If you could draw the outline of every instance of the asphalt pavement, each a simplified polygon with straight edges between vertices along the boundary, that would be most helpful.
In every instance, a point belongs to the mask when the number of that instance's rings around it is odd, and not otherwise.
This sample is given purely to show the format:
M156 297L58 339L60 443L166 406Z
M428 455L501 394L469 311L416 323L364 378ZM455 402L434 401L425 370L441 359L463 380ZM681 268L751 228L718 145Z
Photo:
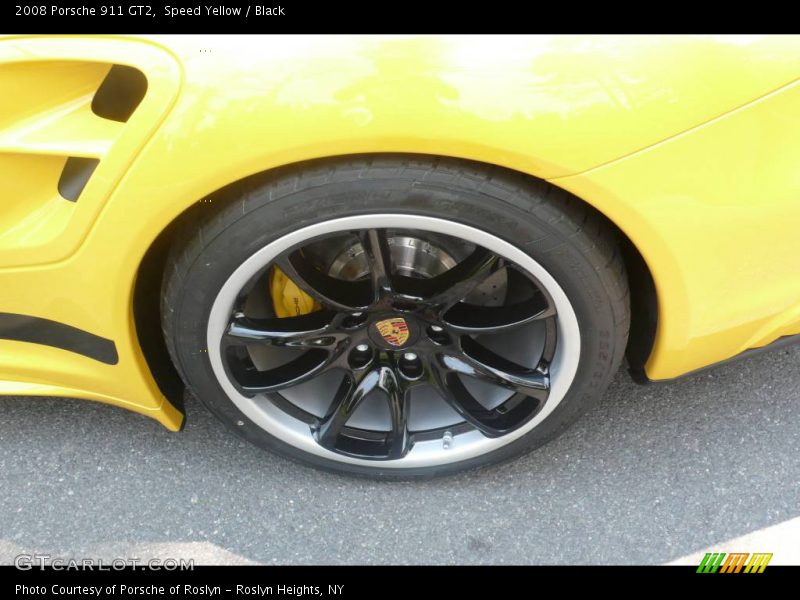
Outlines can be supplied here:
M30 398L0 398L0 564L10 564L16 554L40 552L67 558L168 557L195 558L197 563L412 563L659 564L800 516L800 347L778 350L673 383L640 387L621 371L599 405L563 436L524 458L493 469L419 483L383 483L337 476L306 468L256 449L228 432L197 401L187 401L188 425L182 433L169 433L154 422L120 409L85 401Z

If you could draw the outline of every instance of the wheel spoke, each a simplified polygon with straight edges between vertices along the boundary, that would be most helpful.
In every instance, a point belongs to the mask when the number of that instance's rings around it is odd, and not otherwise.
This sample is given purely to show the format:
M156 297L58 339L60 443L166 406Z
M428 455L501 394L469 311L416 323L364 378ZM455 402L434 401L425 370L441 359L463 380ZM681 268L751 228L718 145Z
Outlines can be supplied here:
M558 334L558 324L556 318L552 318L545 321L544 342L544 346L542 352L542 360L550 364L552 363L555 353Z
M367 258L373 289L374 300L377 300L392 291L392 272L391 255L386 229L371 229L359 232L359 236Z
M364 310L372 301L371 283L367 281L346 281L334 278L318 270L303 257L299 251L295 251L290 255L277 258L275 262L286 275L291 280L302 290L327 308L342 311Z
M412 447L411 435L408 426L408 418L410 393L390 367L383 366L354 376L350 372L345 376L336 393L326 416L321 419L314 430L315 437L322 446L330 450L375 459L396 459L404 457ZM346 425L368 394L376 390L382 390L388 398L392 427L383 440L352 439L353 430L346 430Z
M544 403L535 397L516 392L500 405L491 409L487 408L477 400L464 384L459 375L472 375L468 368L462 369L467 363L455 364L445 359L449 358L441 355L431 364L434 385L441 397L461 416L485 436L493 438L502 436L522 426L536 414Z
M456 304L442 317L452 332L463 334L501 333L535 321L548 319L557 315L554 308L548 305L542 296L538 294L537 299L508 306L480 306L460 302Z
M496 411L487 409L475 399L473 395L469 392L454 372L445 365L434 364L431 368L434 385L439 394L456 412L485 436L492 438L502 436L506 432L500 425Z
M461 343L463 352L462 357L443 355L442 360L450 370L533 397L543 401L547 399L550 387L549 367L543 360L534 368L523 367L497 354L469 337L463 337Z
M509 390L540 399L546 399L549 386L547 375L534 371L530 374L515 373L499 370L473 360L465 360L456 356L444 355L441 360L446 370L499 386Z
M443 273L429 279L420 279L405 277L397 279L397 291L404 295L417 298L430 305L438 307L442 313L464 298L494 272L500 260L498 256L482 248L477 248L465 259Z
M355 376L350 373L346 374L333 399L326 415L320 422L315 432L315 436L319 444L330 450L335 450L339 438L345 425L369 393L379 386L380 372L374 369Z
M487 423L487 410L469 394L456 393L456 377L444 364L438 364L435 359L431 364L431 375L433 386L439 394L458 414L488 437L496 437L499 433Z
M250 361L235 355L236 346L228 346L226 350L227 365L234 383L243 395L252 396L263 393L277 392L303 383L319 375L330 367L341 354L344 344L332 351L314 349L307 351L298 357L283 365L268 370L260 371L253 366L245 364Z
M334 345L341 337L333 333L333 323L336 313L329 311L319 311L295 317L254 319L241 315L233 317L225 335L230 343L261 344L282 347L322 347Z
M402 378L397 377L394 371L386 366L380 369L379 387L388 395L389 408L391 417L392 429L387 439L387 458L396 459L404 457L411 449L411 437L408 427L408 423L410 400L410 387L403 385Z

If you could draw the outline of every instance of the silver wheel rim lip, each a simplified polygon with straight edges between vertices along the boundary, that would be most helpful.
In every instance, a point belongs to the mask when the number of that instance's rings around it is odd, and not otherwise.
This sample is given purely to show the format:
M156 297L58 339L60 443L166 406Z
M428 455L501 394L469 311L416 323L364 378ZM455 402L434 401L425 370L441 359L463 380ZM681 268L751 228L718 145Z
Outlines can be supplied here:
M433 217L415 215L382 213L344 217L313 224L289 233L261 248L238 267L222 286L212 306L208 323L206 339L210 363L220 386L237 408L259 427L291 446L319 457L340 463L381 469L416 468L432 467L469 460L492 452L517 440L535 428L551 414L565 397L574 379L580 359L580 331L576 315L568 298L559 284L538 262L521 250L494 235L468 225ZM220 343L239 291L253 276L282 252L317 236L343 231L369 228L396 228L429 231L466 239L502 256L526 271L544 287L554 302L557 313L557 342L555 354L550 367L551 389L545 406L533 419L515 431L498 438L486 438L477 430L454 436L445 450L442 440L419 441L404 458L393 460L369 460L350 457L327 450L313 439L308 425L288 415L271 402L260 397L248 398L238 392L226 375L220 352Z

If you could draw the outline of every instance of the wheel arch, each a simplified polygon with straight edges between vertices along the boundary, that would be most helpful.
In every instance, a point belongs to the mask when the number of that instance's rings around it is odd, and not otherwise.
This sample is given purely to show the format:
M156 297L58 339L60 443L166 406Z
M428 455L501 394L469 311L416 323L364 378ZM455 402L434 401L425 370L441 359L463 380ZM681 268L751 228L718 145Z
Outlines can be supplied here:
M487 168L497 169L520 175L533 181L544 181L549 185L555 185L534 175L500 165L456 157L426 154L376 153L326 156L287 164L264 170L230 182L193 201L167 224L150 244L138 266L133 295L133 317L139 344L151 374L162 392L172 403L182 409L184 385L168 353L161 327L160 300L164 273L170 248L194 229L200 215L205 211L214 210L242 193L279 175L313 165L366 157L411 156L458 161ZM636 381L646 381L644 367L653 348L658 318L658 298L652 274L640 250L620 226L588 201L573 194L574 198L596 214L618 241L628 275L631 297L631 326L626 352L629 368Z

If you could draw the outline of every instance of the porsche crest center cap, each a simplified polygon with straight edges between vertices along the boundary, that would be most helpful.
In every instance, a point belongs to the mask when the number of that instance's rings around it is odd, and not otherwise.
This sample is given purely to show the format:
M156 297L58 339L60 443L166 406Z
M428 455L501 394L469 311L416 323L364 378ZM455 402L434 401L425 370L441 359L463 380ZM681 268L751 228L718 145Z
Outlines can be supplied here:
M401 317L394 317L376 322L375 325L383 340L390 345L396 347L401 347L409 340L409 328L405 319Z

